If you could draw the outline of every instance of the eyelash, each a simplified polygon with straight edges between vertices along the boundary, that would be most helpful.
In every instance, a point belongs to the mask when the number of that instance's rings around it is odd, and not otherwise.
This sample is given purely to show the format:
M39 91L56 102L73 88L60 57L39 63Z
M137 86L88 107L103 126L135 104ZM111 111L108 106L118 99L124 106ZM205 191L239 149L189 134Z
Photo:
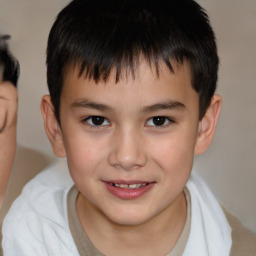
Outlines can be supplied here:
M155 116L148 119L145 125L147 127L154 127L159 129L160 128L165 128L172 124L176 123L175 122L174 120L168 117L162 116ZM82 120L82 122L93 128L101 128L106 127L111 125L107 118L100 116L90 116ZM160 121L159 125L153 124L147 124L151 121L152 122L156 121ZM100 124L95 124L95 121L99 121ZM92 120L95 119L94 121ZM161 124L162 123L163 121L163 124Z
M89 126L98 128L105 127L110 125L110 123L105 117L99 116L90 116L82 120L82 122L88 124ZM96 125L98 124L93 124L93 118L96 118L94 119L98 118L98 121L100 118L102 122L103 121L103 124L100 124ZM107 123L108 124L104 124L106 121ZM95 119L94 121L96 121Z
M150 122L149 121L156 119L158 119L158 122L160 118L160 121L164 121L164 123L159 125L154 124L152 125L145 125L148 127L164 128L168 127L170 125L175 123L176 122L172 119L168 117L162 116L156 116L149 118L146 123L146 124Z

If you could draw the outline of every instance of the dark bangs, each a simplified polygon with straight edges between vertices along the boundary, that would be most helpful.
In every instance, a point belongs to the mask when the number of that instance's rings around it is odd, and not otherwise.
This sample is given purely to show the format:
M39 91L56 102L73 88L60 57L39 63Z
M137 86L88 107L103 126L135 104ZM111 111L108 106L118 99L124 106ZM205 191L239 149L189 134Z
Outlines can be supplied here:
M209 104L211 98L216 88L218 64L218 59L214 35L205 12L198 4L190 0L148 1L137 0L123 1L99 1L74 0L59 14L49 36L47 55L47 72L48 84L57 117L59 116L59 110L60 98L65 69L71 65L80 65L80 74L96 82L107 80L111 72L115 70L116 82L125 74L131 74L135 77L136 70L142 58L148 63L151 68L155 68L156 74L159 75L159 64L164 62L171 72L175 72L172 65L173 60L181 65L185 59L190 65L192 77L191 82L194 89L200 94L200 118L202 118Z

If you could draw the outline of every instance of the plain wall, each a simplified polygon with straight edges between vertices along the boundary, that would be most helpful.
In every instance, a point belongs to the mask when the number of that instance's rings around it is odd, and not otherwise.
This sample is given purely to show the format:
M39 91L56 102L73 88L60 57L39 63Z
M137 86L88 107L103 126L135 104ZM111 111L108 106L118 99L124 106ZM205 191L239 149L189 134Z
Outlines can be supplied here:
M219 75L218 92L223 98L223 106L217 131L212 146L204 155L196 157L195 168L205 179L214 193L221 203L242 220L245 225L256 232L256 130L256 84L256 0L198 0L207 11L216 34L221 62ZM20 62L21 68L21 76L19 82L19 109L18 132L18 142L22 146L34 149L45 154L52 155L52 150L44 132L43 123L40 111L40 102L42 95L47 93L46 77L45 56L47 37L51 26L58 12L69 1L61 0L0 0L0 33L9 33L12 37L10 44L11 49Z

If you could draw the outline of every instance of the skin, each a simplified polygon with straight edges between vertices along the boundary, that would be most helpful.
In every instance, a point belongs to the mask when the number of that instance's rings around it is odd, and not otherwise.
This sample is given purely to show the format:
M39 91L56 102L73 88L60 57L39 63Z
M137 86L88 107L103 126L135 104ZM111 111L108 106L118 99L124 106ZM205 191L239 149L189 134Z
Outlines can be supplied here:
M221 99L218 95L214 96L204 118L199 122L199 97L192 87L190 69L187 63L176 68L173 75L163 64L158 78L146 63L141 62L134 80L132 76L124 77L115 85L114 73L106 83L100 82L96 85L94 81L78 76L78 69L70 68L65 78L61 99L60 112L61 127L56 120L49 95L43 97L41 108L45 123L45 128L55 153L58 157L67 157L70 173L80 193L77 200L76 209L82 226L85 231L98 250L107 255L166 255L175 245L184 226L187 212L186 203L183 190L191 171L194 155L204 152L210 144L213 136L221 104ZM106 186L106 182L120 180L124 182L135 181L139 183L152 183L150 189L145 193L137 198L131 199L122 199L110 193ZM91 116L100 116L104 118L101 125L95 126ZM156 125L154 117L166 117L161 125Z
M0 82L0 207L2 206L9 178L13 164L15 156L16 146L16 135L17 113L17 91L13 84L7 81L8 82Z

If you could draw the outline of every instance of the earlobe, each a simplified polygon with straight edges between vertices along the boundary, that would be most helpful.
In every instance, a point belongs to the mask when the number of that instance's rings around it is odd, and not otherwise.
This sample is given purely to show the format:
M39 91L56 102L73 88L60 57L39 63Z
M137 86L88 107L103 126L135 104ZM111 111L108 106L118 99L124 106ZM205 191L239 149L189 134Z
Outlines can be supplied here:
M59 124L55 116L54 109L53 105L52 104L51 99L49 95L45 95L42 99L41 106L41 111L44 121L44 125L46 133L50 142L52 146L52 148L56 156L61 157L65 157L66 155L65 149L63 141L62 132Z
M212 98L211 103L202 119L199 124L199 126L197 138L195 150L195 154L200 154L207 150L211 143L214 135L219 115L221 109L221 105L222 101L220 96L216 94Z

